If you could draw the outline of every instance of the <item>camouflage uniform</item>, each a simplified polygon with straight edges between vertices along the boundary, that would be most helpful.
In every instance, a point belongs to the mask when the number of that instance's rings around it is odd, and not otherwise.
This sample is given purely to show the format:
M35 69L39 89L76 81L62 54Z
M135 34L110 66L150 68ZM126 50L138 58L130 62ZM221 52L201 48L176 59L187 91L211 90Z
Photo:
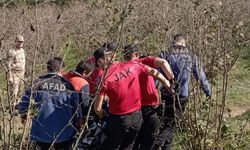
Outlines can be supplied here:
M9 74L8 72L9 77L8 80L10 87L10 94L13 99L17 100L18 98L18 91L20 94L23 84L22 80L23 80L25 72L25 56L24 49L22 48L19 49L13 49L9 50L7 54L8 64L8 68Z

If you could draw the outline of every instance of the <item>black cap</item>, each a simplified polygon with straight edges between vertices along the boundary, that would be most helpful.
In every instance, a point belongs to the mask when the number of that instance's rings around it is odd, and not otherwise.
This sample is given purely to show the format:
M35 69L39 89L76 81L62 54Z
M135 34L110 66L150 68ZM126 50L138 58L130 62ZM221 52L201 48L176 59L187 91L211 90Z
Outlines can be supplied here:
M104 48L106 47L100 47L102 48L98 48L97 51L96 49L94 53L95 61L97 61L101 58L103 58L105 54L110 54L112 51L108 49Z
M117 48L117 43L113 42L108 42L110 43L104 43L102 47L103 47L110 51L118 49Z
M82 60L81 60L77 65L75 69L75 71L81 74L85 71L88 70L92 69L90 67L90 66L86 61Z
M124 47L123 53L125 56L128 55L132 54L132 53L140 51L139 50L138 45L136 44L133 45L131 44L127 45Z

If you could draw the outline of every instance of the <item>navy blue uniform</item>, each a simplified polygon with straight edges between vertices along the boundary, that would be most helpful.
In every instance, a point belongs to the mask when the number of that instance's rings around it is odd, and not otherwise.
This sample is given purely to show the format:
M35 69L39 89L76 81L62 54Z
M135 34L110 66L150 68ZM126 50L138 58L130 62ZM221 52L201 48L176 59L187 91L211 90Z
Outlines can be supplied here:
M76 132L76 123L82 119L82 114L79 102L79 98L78 94L70 82L69 82L62 77L53 73L51 73L44 76L39 77L34 83L33 87L25 91L25 92L19 105L19 112L21 116L27 113L29 106L31 98L34 99L34 103L31 107L35 113L32 119L32 126L30 134L30 140L40 142L49 143L53 143L56 139L56 143L66 143L72 139Z
M201 82L201 87L204 92L207 96L211 96L211 90L204 72L199 64L198 57L191 52L188 48L178 45L174 45L169 51L165 51L161 52L160 57L168 61L174 74L175 80L175 85L176 95L174 96L162 86L161 91L161 97L163 102L165 102L165 109L164 114L165 118L161 127L160 132L155 143L155 149L158 149L160 147L165 150L171 149L171 143L172 143L175 126L175 117L179 115L184 111L186 103L188 100L189 91L188 90L189 83L192 73L197 81ZM172 105L175 103L175 106ZM176 108L174 111L174 107Z

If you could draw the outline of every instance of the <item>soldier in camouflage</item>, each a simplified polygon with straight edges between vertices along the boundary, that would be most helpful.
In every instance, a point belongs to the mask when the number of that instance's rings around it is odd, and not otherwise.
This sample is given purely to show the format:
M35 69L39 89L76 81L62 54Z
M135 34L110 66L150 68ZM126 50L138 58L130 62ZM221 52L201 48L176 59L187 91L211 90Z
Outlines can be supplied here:
M8 76L9 90L11 98L12 99L15 101L12 103L16 104L18 101L18 93L21 93L21 91L23 84L23 80L25 72L25 53L23 47L24 40L23 36L19 35L18 34L15 40L15 48L8 51L7 54L7 58Z

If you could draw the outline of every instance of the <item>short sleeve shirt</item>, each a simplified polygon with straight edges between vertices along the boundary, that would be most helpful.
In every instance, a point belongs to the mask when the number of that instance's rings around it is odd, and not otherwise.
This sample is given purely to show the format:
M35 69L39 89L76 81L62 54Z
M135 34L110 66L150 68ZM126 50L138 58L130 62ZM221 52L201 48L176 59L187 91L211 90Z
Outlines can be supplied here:
M109 68L105 78L104 75L102 78L104 81L102 89L100 94L106 94L109 98L109 112L112 114L121 115L130 113L135 111L141 109L141 92L139 82L139 76L143 74L147 74L149 67L145 65L132 61L128 61L130 62L121 62L113 63Z
M158 93L154 80L155 79L151 76L149 76L144 74L140 76L140 83L142 98L142 106L152 106L159 105L159 100ZM140 63L144 64L153 68L155 68L154 64L155 60L155 58L153 57L147 57L139 59L134 59L134 61Z

